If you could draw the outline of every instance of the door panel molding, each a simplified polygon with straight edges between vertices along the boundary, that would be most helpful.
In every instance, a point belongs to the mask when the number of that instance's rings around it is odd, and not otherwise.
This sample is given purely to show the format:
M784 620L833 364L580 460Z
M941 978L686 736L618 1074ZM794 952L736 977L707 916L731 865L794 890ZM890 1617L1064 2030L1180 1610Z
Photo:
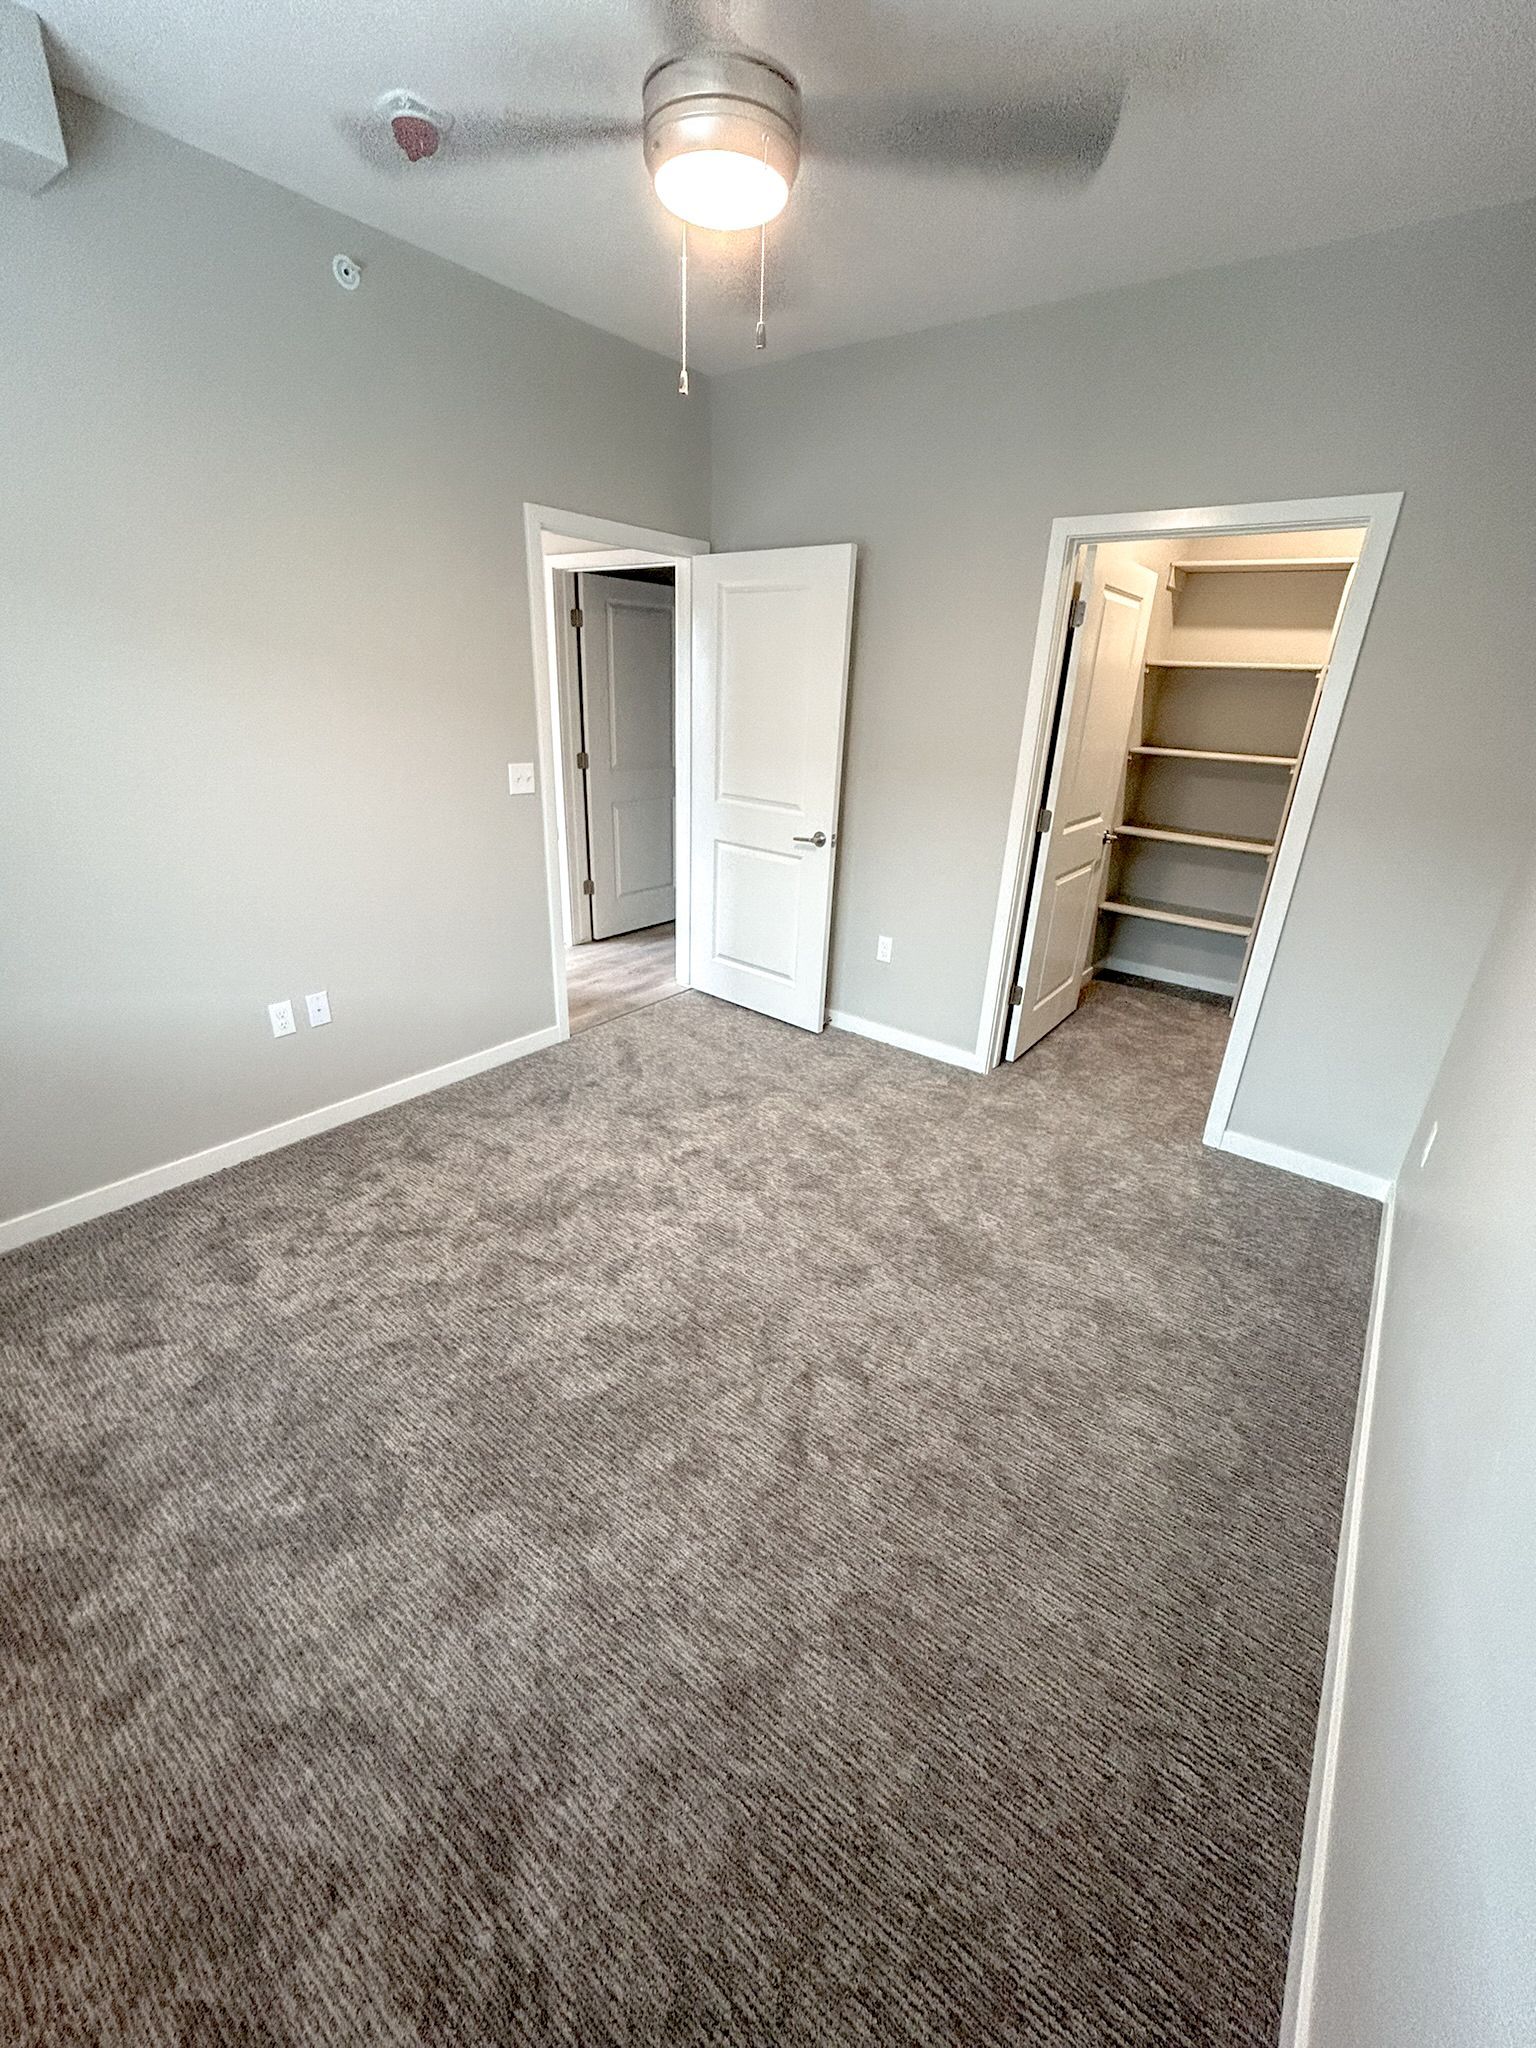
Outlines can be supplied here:
M1091 956L1104 858L1124 781L1127 737L1138 692L1158 582L1154 570L1134 561L1117 561L1108 550L1089 548L1080 562L1081 624L1072 637L1044 800L1052 821L1040 841L1031 905L1024 929L1018 977L1019 998L1012 1010L1005 1051L1009 1059L1017 1058L1076 1009Z
M677 624L674 591L654 583L626 582L621 575L587 571L579 579L578 604L582 619L580 676L587 755L583 791L589 859L591 929L594 941L672 921L675 909L673 698Z
M813 1032L824 1022L855 563L852 543L715 556L697 567L693 614L693 744L697 769L692 795L692 883L697 898L692 924L691 985Z

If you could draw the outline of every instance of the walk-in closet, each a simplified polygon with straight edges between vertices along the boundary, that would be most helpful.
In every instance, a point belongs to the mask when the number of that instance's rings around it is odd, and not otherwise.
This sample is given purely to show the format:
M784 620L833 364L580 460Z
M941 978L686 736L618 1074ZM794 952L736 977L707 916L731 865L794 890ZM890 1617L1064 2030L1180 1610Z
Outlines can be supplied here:
M1106 548L1106 556L1123 552L1155 573L1157 582L1126 740L1122 787L1102 866L1095 967L1236 998L1288 811L1361 535L1351 530L1215 538Z

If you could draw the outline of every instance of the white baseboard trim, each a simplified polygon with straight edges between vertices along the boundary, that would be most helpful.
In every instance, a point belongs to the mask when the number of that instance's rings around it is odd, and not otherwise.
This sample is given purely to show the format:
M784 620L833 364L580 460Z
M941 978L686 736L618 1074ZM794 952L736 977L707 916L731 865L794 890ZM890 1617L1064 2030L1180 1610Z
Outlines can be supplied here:
M1320 1929L1352 1633L1362 1517L1395 1216L1395 1194L1389 1192L1381 1226L1343 1513L1312 1771L1301 1849L1279 2048L1310 2048Z
M1393 1183L1388 1177L1373 1174L1228 1129L1215 1143L1216 1148L1314 1180L1345 1189L1384 1203L1391 1194Z
M1107 958L1096 964L1094 974L1106 971L1228 998L1236 995L1236 985L1230 980L1223 981L1212 976L1151 964L1138 964L1128 960Z
M560 1041L563 1035L555 1025L420 1072L55 1203L0 1222L0 1254L184 1184L526 1056Z
M963 1048L930 1039L837 1010L827 1012L827 1021L830 1026L927 1058L975 1072L987 1071L973 1047Z

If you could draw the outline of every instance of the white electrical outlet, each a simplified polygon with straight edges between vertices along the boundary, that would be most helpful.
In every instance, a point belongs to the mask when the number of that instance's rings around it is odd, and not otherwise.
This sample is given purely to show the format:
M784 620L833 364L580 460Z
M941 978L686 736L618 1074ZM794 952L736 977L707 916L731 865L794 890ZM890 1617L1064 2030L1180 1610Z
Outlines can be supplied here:
M306 995L306 1005L308 1021L311 1028L327 1025L332 1022L327 993L323 990Z
M1423 1147L1420 1162L1421 1170L1426 1165L1438 1134L1438 1121L1432 1125Z
M529 794L535 793L535 769L533 763L508 763L508 786L510 795Z
M889 963L892 958L893 941L889 935L880 935L877 940L877 961L881 963Z
M268 1009L273 1037L279 1037L295 1034L296 1025L292 1001L287 999L269 1003Z

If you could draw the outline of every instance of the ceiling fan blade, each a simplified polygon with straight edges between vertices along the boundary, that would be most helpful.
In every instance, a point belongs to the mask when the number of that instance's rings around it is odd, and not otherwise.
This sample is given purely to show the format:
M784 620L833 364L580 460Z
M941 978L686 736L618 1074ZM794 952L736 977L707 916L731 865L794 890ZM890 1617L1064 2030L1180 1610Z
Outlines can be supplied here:
M1120 85L1100 85L1036 99L959 104L911 97L886 100L814 100L806 107L806 150L829 160L903 164L914 169L1009 176L1024 173L1071 182L1083 182L1098 170L1109 150L1120 116L1125 91Z
M737 41L732 25L730 0L649 0L650 13L666 54L699 48L731 48Z
M386 176L411 167L394 140L387 123L371 113L365 116L346 114L335 116L333 124L336 133L368 168Z
M471 113L456 116L445 132L437 152L429 161L434 167L504 157L537 156L637 140L642 132L639 118L611 119L598 117ZM335 120L336 130L368 167L387 175L410 172L417 167L411 165L395 141L387 120L372 112L368 116L344 115Z
M494 115L473 113L456 117L444 141L442 154L449 160L553 154L639 139L643 130L640 119L587 116Z

